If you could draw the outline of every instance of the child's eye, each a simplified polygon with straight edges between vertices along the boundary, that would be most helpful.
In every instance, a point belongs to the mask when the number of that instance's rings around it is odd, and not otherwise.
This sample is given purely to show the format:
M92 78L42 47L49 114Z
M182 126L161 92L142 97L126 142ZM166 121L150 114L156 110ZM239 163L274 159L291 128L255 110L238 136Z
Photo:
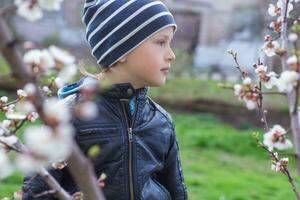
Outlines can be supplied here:
M163 46L167 43L164 41L160 41L157 43L161 46Z

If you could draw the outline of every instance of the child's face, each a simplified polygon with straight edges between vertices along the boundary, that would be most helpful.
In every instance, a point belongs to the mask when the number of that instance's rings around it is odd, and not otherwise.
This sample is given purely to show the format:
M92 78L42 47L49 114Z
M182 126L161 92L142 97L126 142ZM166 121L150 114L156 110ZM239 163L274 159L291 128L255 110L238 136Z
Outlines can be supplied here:
M126 56L126 60L125 64L126 70L130 79L131 84L136 88L139 88L147 86L160 86L164 84L166 80L167 75L171 66L171 62L175 59L175 55L170 46L170 43L173 37L174 27L167 27L154 35L148 39Z

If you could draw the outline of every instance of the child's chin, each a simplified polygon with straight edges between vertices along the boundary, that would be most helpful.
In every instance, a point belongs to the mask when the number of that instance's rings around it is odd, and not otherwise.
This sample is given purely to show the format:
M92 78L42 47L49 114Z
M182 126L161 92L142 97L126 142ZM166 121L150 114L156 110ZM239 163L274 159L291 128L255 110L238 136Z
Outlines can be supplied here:
M165 81L163 82L157 83L149 85L151 87L159 87L165 85Z

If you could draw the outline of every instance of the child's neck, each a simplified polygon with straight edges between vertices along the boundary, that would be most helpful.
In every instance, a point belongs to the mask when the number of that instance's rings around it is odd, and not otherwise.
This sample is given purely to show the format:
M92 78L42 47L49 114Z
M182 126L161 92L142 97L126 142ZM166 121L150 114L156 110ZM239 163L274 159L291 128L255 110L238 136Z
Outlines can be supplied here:
M106 71L107 72L102 72L99 77L100 81L104 83L105 84L109 85L125 83L130 83L134 89L136 89L140 88L145 87L137 84L136 84L128 78L119 73L113 73Z

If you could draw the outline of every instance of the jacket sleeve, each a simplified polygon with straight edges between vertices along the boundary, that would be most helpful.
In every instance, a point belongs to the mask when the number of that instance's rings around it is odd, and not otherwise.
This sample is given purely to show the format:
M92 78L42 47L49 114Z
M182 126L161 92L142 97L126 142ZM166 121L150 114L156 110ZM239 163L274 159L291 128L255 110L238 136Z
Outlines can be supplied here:
M180 160L179 153L179 147L176 139L174 127L174 125L172 122L172 130L173 132L171 136L171 141L169 151L167 155L165 164L164 168L159 175L159 182L170 192L172 199L173 200L186 200L187 198L187 194L186 187L184 183L184 179Z
M23 200L56 200L56 198L52 195L51 194L43 195L39 197L35 197L35 195L41 194L42 192L49 191L50 189L47 184L40 175L34 175L32 176L26 176L24 179L24 180L22 188L23 192ZM63 170L55 169L52 168L47 171L60 183L63 175L64 168Z

